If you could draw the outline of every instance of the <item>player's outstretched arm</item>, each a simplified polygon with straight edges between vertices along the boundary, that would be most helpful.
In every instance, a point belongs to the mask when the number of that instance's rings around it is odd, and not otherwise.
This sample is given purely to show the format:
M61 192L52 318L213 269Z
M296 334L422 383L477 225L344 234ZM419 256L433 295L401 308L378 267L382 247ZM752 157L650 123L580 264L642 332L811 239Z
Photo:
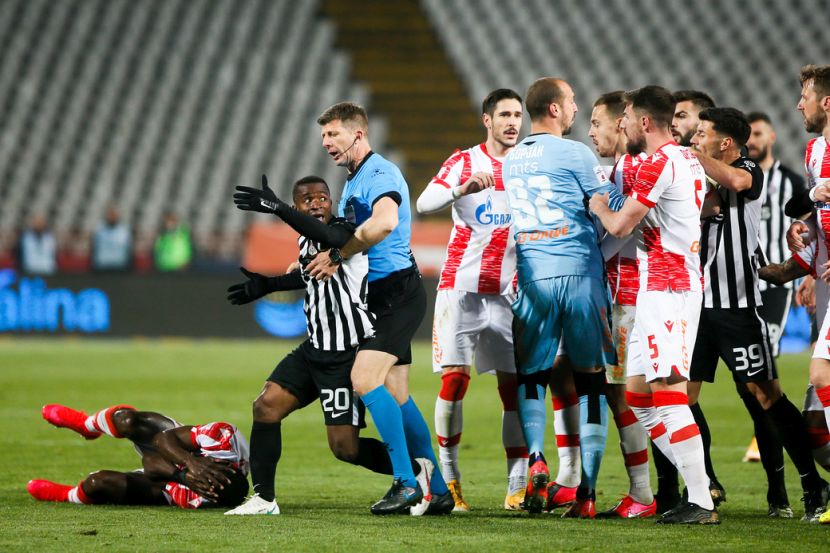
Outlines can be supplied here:
M700 152L694 151L707 176L713 179L721 186L723 186L737 193L751 189L753 184L752 175L745 170L730 166L730 165L710 157Z
M352 237L340 251L342 258L347 258L353 255L367 250L387 237L398 226L398 203L389 196L384 196L375 202L372 208L372 215L362 224L356 230ZM316 256L306 267L308 274L319 280L327 279L336 271L338 264L334 263L328 254L323 253Z
M300 212L278 198L268 185L266 176L262 174L262 188L258 189L242 186L235 187L237 191L233 196L236 206L240 209L246 211L254 211L273 214L279 217L301 235L321 244L325 248L339 248L345 245L352 235L352 229L347 225L329 225L309 215Z
M780 286L786 283L808 275L809 271L799 264L794 257L793 257L782 263L766 265L757 271L760 278L770 283Z
M615 212L609 206L609 193L601 194L595 193L591 198L589 202L589 208L599 219L606 231L617 238L622 238L631 234L636 227L649 211L648 207L639 201L633 198L627 198L621 209Z
M786 239L789 249L793 254L803 250L811 242L816 238L815 221L814 217L804 221L794 221L790 226L786 234Z
M258 273L249 271L243 267L239 270L249 279L244 282L230 286L227 290L228 294L227 299L232 305L244 305L273 292L300 289L305 288L305 283L302 278L299 270L274 277L267 277Z

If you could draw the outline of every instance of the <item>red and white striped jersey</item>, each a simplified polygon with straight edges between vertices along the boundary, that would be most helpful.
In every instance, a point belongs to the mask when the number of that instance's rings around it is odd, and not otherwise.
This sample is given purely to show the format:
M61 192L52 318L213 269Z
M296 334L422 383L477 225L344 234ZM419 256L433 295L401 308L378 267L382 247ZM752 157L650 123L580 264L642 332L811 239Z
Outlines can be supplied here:
M639 287L639 275L636 240L628 240L622 247L619 252L606 262L606 268L611 294L612 302L618 305L636 305L636 298ZM616 162L608 179L626 196L630 195L640 165L648 156L643 152L636 156L625 154Z
M197 448L202 456L228 461L237 469L247 476L249 468L249 447L247 441L234 425L226 422L214 422L204 425L191 427L190 437L192 445Z
M701 232L700 225L700 214L704 195L705 173L697 158L689 149L670 141L641 163L630 197L651 208L638 226L636 237L641 291L683 291L702 292L702 279L699 253Z
M201 456L224 460L229 462L238 470L247 476L249 469L249 447L247 441L234 425L224 422L213 422L204 425L191 427L190 435L191 443L198 451ZM178 482L167 482L163 492L169 504L185 509L196 509L204 505L210 505L214 503L187 486Z
M830 148L825 138L821 136L810 140L807 144L805 155L805 168L808 180L807 184L808 188L812 188L825 181L830 180ZM830 204L817 202L815 211L816 221L816 239L815 256L812 263L814 272L821 272L817 269L830 258ZM822 322L827 313L828 301L827 286L819 279L816 283L816 290L817 320Z
M811 140L807 144L805 155L805 168L808 179L808 188L812 188L823 182L830 179L830 149L825 138L822 136ZM822 258L822 254L827 255L826 251L830 250L830 204L816 202L816 221L818 246L817 244L817 260Z
M512 218L502 177L502 160L492 157L483 143L466 150L457 151L445 161L439 172L430 182L452 189L466 182L473 173L484 172L492 174L495 180L495 187L457 199L452 205L452 216L454 224L438 286L438 290L456 290L486 294L505 294L513 292L516 269L515 242L511 228Z

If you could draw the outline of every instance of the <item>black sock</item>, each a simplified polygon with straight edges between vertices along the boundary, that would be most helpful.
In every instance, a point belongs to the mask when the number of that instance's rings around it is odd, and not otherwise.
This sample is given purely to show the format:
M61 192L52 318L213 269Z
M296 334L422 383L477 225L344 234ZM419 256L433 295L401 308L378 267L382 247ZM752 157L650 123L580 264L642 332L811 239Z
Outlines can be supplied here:
M744 392L739 394L753 420L755 433L762 464L767 476L768 483L767 502L776 505L789 504L784 477L784 466L783 447L775 434L772 430L761 406L753 394L748 392Z
M252 425L250 444L250 469L254 492L267 501L273 501L275 497L275 478L276 468L281 455L281 423L269 423L254 421Z
M703 444L705 468L707 474L712 481L717 482L717 478L712 463L710 450L711 448L711 436L709 427L701 407L699 403L695 403L694 405L690 405L690 409L694 417L695 422L698 426Z
M600 396L604 394L605 384L606 380L604 372L594 373L573 372L573 376L576 392L578 397L587 396L587 406L588 410L587 419L588 423L600 424L601 414L601 409Z
M652 441L652 458L655 468L657 474L658 484L657 494L664 499L675 497L679 498L678 483L678 471L674 465L660 450Z
M359 438L358 452L352 464L358 465L377 473L388 475L393 474L392 464L385 445L377 439L371 438Z
M787 399L786 395L782 395L765 413L772 429L788 453L800 476L802 488L806 491L815 489L822 485L822 480L817 472L810 447L805 424L799 410Z

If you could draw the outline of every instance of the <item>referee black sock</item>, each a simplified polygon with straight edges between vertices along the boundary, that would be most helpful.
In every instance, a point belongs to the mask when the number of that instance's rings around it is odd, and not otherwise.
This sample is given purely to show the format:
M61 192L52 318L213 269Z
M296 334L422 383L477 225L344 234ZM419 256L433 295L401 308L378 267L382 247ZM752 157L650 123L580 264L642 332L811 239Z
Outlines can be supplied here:
M252 425L250 445L250 469L254 492L267 501L273 501L275 497L275 478L276 468L281 455L281 423L269 423L254 421Z
M801 413L788 399L786 395L782 395L765 413L771 427L786 450L800 476L802 488L806 491L813 490L821 486L823 482L816 469L809 443L809 438Z
M772 430L761 406L753 394L747 391L743 391L739 394L753 420L754 429L762 464L767 476L768 482L767 502L778 506L789 504L784 477L784 464L783 447L780 441Z
M712 481L717 482L717 478L713 466L711 458L711 436L709 427L699 402L689 406L694 418L695 422L698 426L703 444L705 469L708 476Z
M393 475L393 470L392 465L386 448L384 444L378 440L373 438L359 438L359 442L357 456L350 463L360 466L377 473L388 475Z

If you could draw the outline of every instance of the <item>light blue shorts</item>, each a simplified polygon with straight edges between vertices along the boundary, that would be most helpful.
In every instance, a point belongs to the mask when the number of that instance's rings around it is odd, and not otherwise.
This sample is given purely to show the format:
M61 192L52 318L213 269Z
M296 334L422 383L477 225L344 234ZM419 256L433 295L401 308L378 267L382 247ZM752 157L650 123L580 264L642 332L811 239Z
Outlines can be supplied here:
M564 342L568 357L575 368L582 369L605 366L616 362L609 321L610 305L607 288L601 279L585 276L563 276L534 281L520 287L517 298L512 307L514 315L514 343L516 350L517 368L521 374L531 374L552 367L559 345L560 337Z

